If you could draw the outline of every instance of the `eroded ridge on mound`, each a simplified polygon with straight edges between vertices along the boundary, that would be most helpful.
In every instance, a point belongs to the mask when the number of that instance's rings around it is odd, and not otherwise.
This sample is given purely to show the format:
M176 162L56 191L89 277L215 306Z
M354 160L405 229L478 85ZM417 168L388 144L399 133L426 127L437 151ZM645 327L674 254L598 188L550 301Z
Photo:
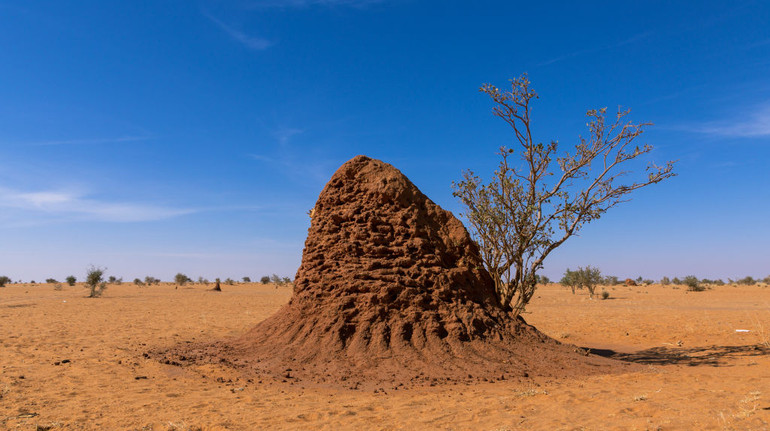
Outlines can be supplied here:
M328 383L363 384L457 381L471 379L495 380L533 375L554 377L563 374L597 372L594 366L609 360L577 354L574 347L562 345L504 311L498 302L490 275L485 271L476 246L460 221L427 198L397 169L386 163L360 155L342 165L327 183L310 215L312 219L291 299L283 308L236 340L196 347L179 356L194 360L209 359L241 364L256 371Z

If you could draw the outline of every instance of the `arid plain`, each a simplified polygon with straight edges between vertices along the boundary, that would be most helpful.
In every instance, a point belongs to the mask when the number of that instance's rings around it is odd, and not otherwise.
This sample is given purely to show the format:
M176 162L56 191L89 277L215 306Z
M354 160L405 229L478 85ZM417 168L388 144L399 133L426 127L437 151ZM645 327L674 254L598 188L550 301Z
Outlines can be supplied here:
M52 284L10 285L0 289L0 430L102 430L402 429L491 430L542 429L692 430L770 430L770 286L719 286L702 293L669 286L610 287L608 300L589 300L585 291L574 295L556 283L540 287L524 318L554 339L638 365L632 373L577 378L432 386L406 390L358 391L266 379L250 381L234 370L212 365L172 366L144 356L151 349L237 336L270 315L291 298L292 287L257 284L223 285L223 292L212 292L204 285L141 287L127 284L109 286L102 298L86 298L86 289L78 285L56 290Z

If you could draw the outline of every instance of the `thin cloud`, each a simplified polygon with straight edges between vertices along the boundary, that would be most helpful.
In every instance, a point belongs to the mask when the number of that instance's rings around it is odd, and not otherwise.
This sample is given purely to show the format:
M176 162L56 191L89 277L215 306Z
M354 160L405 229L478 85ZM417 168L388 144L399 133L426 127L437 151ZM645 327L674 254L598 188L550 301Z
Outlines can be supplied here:
M0 188L0 207L21 212L23 217L38 216L40 223L48 223L54 220L63 221L84 220L108 222L139 222L163 220L197 212L192 209L176 208L137 203L102 201L85 197L79 194L70 192L53 190L29 192Z
M383 0L257 0L250 2L248 6L252 8L303 8L312 6L341 7L347 7L362 8L383 2Z
M571 58L587 54L608 50L624 46L646 38L652 33L650 32L643 32L622 41L609 45L579 50L560 56L551 59L537 64L537 66L544 66L549 65Z
M153 139L153 137L143 136L126 136L126 137L94 139L81 139L61 140L57 140L34 142L27 143L27 145L36 146L74 145L83 145L106 144L114 143L137 142Z
M270 41L261 37L249 35L227 24L208 13L204 11L204 15L232 38L248 48L254 50L265 50L274 44Z
M733 137L765 137L770 136L770 102L747 114L744 119L727 122L712 122L692 127L684 127L688 130L700 133Z

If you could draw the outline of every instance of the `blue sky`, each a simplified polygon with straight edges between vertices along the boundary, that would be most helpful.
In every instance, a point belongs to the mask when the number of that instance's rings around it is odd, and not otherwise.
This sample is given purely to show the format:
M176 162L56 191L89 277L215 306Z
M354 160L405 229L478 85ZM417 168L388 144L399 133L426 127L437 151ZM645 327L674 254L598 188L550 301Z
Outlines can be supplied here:
M21 280L83 276L89 264L107 266L108 273L128 279L149 275L169 280L178 271L193 277L258 277L265 274L293 275L299 264L310 210L325 182L341 163L361 153L395 164L436 203L458 214L462 209L451 193L451 184L467 168L485 176L496 167L498 146L512 144L511 130L491 113L492 102L477 90L484 82L504 87L509 79L526 72L540 97L533 109L534 134L539 140L571 145L585 129L585 111L590 108L628 106L633 120L656 123L639 140L656 148L646 161L679 160L675 179L638 191L632 199L584 229L548 259L543 273L557 279L567 267L594 265L611 275L654 278L691 274L711 278L770 275L770 172L770 3L761 1L511 2L327 0L0 1L0 253L0 273Z

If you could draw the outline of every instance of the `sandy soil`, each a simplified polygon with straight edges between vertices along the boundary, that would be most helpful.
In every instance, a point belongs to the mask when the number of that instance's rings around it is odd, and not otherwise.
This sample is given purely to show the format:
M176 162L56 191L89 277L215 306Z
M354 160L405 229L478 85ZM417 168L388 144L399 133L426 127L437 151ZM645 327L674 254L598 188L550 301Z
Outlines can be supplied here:
M643 371L628 374L524 383L507 382L429 387L409 390L359 391L312 387L276 381L248 381L233 371L209 365L191 368L163 365L142 355L153 348L238 335L277 310L291 296L291 288L255 284L223 286L223 293L210 292L202 285L174 289L173 284L141 288L133 285L110 286L102 299L85 299L85 289L77 286L55 291L53 285L10 285L0 290L0 429L41 430L103 430L413 429L477 430L556 429L645 430L770 429L770 287L720 287L700 293L659 286L609 288L611 299L590 301L585 293L575 295L555 284L540 289L524 318L544 332L561 341L623 360L644 364Z

